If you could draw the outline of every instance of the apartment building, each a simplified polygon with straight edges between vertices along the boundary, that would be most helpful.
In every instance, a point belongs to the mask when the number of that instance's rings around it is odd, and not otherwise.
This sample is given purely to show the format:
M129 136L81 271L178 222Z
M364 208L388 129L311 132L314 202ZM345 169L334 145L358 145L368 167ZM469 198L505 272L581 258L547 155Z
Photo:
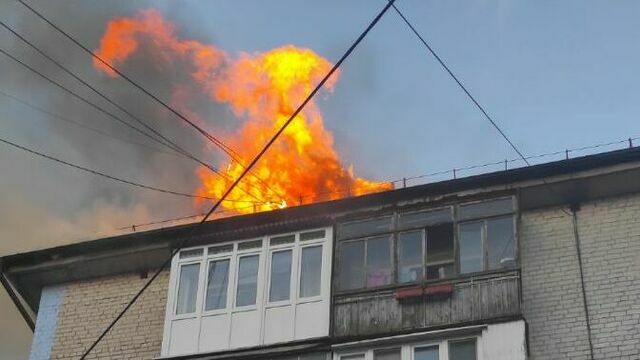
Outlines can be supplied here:
M179 244L188 243L90 355L90 359L156 359L447 360L640 359L640 150L634 148L344 199L210 221L194 234L194 223L2 257L2 283L35 333L30 359L77 359Z

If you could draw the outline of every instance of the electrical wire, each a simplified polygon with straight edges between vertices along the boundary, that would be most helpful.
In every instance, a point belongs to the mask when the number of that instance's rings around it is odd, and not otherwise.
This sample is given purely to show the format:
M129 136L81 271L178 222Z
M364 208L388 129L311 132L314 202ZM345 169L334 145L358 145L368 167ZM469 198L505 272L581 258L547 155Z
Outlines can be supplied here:
M182 156L174 152L169 152L159 148L142 143L129 140L90 126L80 122L49 111L9 93L0 90L0 95L19 103L24 106L48 116L49 118L65 122L103 136L125 143L146 148L156 152L158 152L174 156ZM24 117L28 119L30 117Z
M183 114L172 107L120 70L105 60L51 21L24 1L17 0L24 6L37 16L63 35L92 57L97 60L132 85L138 89L186 123L224 152L234 161L244 168L246 166L241 156L234 150L219 139L215 137L189 119ZM276 195L284 199L284 197L272 188L270 188L268 183L254 174L251 175L255 178ZM6 25L5 28L10 29ZM9 30L17 34L13 30Z
M55 162L59 164L74 168L85 172L121 183L137 187L162 193L174 195L183 197L204 199L211 200L218 200L211 197L195 195L176 191L169 190L132 181L113 176L103 172L82 166L45 154L10 141L2 138L0 138L0 142L4 143L13 147ZM224 200L231 202L248 202L250 201L232 200Z
M185 237L172 251L170 255L153 275L119 313L116 317L106 328L101 334L83 354L80 359L84 360L111 329L124 315L144 292L170 263L175 255L184 247L187 246L189 239L199 230L209 217L215 211L231 192L277 139L280 135L288 126L322 87L348 57L388 10L395 0L390 0L377 15L367 27L341 57L292 114L289 118L265 145L244 170L240 176L236 179L199 223L193 228L190 235Z
M12 55L0 47L0 53L1 53L37 75L52 84L97 110L118 122L132 129L150 139L158 143L171 149L177 153L182 155L198 163L217 175L221 176L230 181L233 180L227 174L199 159L174 143L153 129L141 120L130 113L125 109L121 109L130 116L159 136L163 141L140 129L134 126L112 113L108 111L75 92L66 87ZM80 81L102 97L116 106L118 106L107 97L94 88L87 84L82 80L76 77ZM259 202L264 202L263 199L258 199L254 194L240 186L239 189ZM49 57L45 54L43 55L74 77L76 76Z

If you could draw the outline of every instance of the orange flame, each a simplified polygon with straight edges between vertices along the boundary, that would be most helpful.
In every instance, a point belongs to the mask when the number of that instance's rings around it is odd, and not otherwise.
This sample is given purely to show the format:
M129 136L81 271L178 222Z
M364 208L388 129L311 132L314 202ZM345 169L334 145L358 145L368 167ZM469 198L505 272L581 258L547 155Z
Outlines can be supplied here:
M235 115L245 120L238 133L223 140L246 161L253 158L291 115L333 65L311 50L288 45L259 54L242 54L232 60L223 50L196 41L178 39L174 33L174 26L153 10L147 10L132 18L119 18L110 21L96 53L111 65L118 66L139 49L142 41L167 59L181 58L192 66L191 76L212 100L229 104ZM390 189L391 183L369 181L354 175L352 169L346 169L333 146L333 137L324 127L322 115L315 101L311 100L291 123L238 187L230 193L223 206L241 213L270 210L296 204L332 199ZM244 164L230 161L222 166L228 176L226 179L213 174L203 167L196 169L201 182L197 194L219 198L244 169ZM325 85L324 91L332 91L339 75L337 71ZM94 62L95 67L111 76L116 74L99 62ZM261 202L248 207L257 199Z

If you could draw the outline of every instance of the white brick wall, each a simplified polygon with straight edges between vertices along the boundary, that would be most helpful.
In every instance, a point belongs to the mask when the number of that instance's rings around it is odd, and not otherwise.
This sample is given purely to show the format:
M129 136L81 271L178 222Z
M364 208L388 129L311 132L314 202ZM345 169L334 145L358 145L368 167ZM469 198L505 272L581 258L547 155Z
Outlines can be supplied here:
M589 306L595 359L640 359L640 196L635 195L584 204L578 214L586 292ZM589 359L589 353L585 319L573 229L572 218L558 209L523 212L520 227L520 239L522 266L523 312L529 326L529 344L531 359Z

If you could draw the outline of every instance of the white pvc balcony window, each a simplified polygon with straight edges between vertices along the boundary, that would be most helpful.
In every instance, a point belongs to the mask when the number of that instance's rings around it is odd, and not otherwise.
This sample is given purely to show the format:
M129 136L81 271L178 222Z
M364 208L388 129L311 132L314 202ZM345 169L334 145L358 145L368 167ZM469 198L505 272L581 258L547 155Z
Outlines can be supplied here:
M374 351L374 360L401 360L401 351L400 347L395 349L390 349L378 350Z
M205 310L209 311L210 310L224 309L227 305L227 294L229 274L230 260L228 259L223 260L211 261L209 264L208 275L207 290L205 304Z
M469 340L455 341L449 343L449 360L477 360L476 347L476 339L467 339Z
M271 279L269 295L269 301L273 302L289 300L290 296L291 278L292 252L291 250L287 250L283 251L272 252L271 263Z
M180 267L179 281L176 308L176 314L186 314L195 312L198 287L198 283L200 263L184 265Z
M414 355L413 360L439 360L440 358L440 351L438 346L431 346L427 347L423 347L415 348L414 351Z
M253 255L241 257L239 261L237 287L236 294L236 307L254 305L256 304L257 284L259 265L259 255Z
M319 296L321 292L321 278L322 256L322 245L317 246L311 246L302 248L301 255L300 283L299 296L301 298L305 298Z

